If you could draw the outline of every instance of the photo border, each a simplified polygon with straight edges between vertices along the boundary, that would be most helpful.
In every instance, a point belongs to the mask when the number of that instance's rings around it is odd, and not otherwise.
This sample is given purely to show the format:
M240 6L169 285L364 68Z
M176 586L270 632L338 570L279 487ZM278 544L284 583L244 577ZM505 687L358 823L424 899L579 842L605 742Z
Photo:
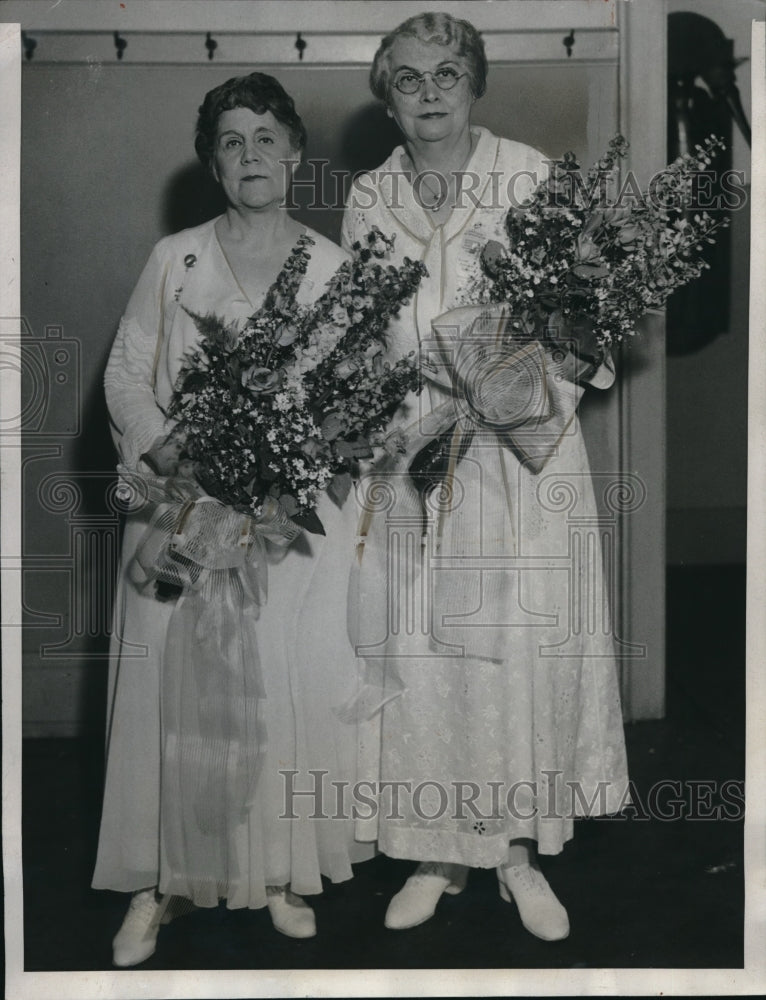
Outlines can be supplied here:
M734 995L766 992L766 769L764 765L764 720L766 716L766 525L763 511L766 492L766 283L763 279L763 263L766 259L766 24L754 21L752 53L752 221L750 331L749 390L747 632L747 806L745 825L745 969L674 969L340 970L164 971L28 973L23 971L23 893L21 858L21 570L15 556L21 540L20 440L13 436L0 437L2 492L0 515L3 678L3 859L5 883L6 995L10 1000L108 996L116 998L148 997L357 996L433 995L450 996L707 994ZM19 244L21 50L19 25L1 24L0 29L0 91L3 95L0 130L2 273L0 284L0 317L20 317ZM19 373L6 369L0 371L0 420L20 411Z

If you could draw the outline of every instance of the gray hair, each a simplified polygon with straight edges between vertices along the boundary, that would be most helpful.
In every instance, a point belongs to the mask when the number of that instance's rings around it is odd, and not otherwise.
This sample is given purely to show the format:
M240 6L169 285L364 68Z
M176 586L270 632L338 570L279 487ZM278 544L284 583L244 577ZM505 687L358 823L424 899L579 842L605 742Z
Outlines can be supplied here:
M373 95L383 101L387 101L390 87L390 50L397 37L412 37L427 43L431 42L452 47L457 55L466 59L472 94L477 99L485 93L488 68L483 39L475 27L466 20L455 18L446 13L429 12L417 15L408 19L383 38L373 60L369 82Z

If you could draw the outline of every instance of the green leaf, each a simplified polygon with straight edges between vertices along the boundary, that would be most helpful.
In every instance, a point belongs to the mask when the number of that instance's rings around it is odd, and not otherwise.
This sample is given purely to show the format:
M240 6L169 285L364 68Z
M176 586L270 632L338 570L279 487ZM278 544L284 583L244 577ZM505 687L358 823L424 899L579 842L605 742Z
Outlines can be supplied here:
M346 471L335 476L330 482L327 488L327 492L331 499L335 502L338 507L342 507L346 500L349 494L353 484L351 475Z
M331 412L326 416L321 425L322 436L328 441L332 441L336 439L344 428L344 423L337 413Z
M291 515L291 520L300 527L312 534L327 535L322 523L315 511L312 510L302 514Z
M583 262L575 265L572 270L577 277L587 280L597 279L608 275L608 269L602 265Z

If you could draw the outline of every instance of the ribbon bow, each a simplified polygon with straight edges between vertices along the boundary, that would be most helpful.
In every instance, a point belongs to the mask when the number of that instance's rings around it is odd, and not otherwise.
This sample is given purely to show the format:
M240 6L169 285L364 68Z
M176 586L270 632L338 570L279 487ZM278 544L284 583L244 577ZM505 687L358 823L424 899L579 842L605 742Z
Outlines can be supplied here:
M448 393L449 399L437 407L421 423L421 435L435 437L454 427L451 466L454 473L459 444L465 449L469 440L478 435L491 442L496 440L513 451L529 470L538 475L555 451L573 418L584 388L572 382L571 359L566 350L557 346L546 348L540 341L515 329L512 313L502 304L484 307L470 306L453 309L432 322L433 338L421 344L421 367L426 379Z
M256 624L267 593L265 541L287 546L300 532L275 499L266 503L263 516L256 518L238 512L206 495L192 478L162 477L120 468L122 481L144 505L150 505L151 517L127 571L130 581L143 592L161 581L181 589L167 627L162 664L161 716L162 722L162 809L163 843L170 873L162 891L179 891L197 900L216 900L233 876L234 836L252 803L266 737L263 715L264 690L258 657Z

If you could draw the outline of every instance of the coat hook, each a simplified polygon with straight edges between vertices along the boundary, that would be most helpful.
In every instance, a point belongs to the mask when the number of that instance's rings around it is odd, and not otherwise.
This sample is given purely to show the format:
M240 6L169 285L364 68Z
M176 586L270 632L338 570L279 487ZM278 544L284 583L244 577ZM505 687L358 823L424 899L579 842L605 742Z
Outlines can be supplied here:
M118 31L114 31L114 44L117 51L117 56L118 60L122 60L124 51L128 44L127 40L120 35Z
M568 35L563 38L563 43L566 48L568 57L571 57L574 44L575 40L574 29L572 29Z
M26 58L29 62L33 58L34 52L37 46L37 41L26 33L22 31L21 36Z
M205 46L208 52L208 59L213 60L215 51L218 45L218 44L212 37L211 32L208 32L206 36Z
M301 34L299 31L296 36L295 47L298 51L300 60L303 60L303 55L308 43L303 39Z

